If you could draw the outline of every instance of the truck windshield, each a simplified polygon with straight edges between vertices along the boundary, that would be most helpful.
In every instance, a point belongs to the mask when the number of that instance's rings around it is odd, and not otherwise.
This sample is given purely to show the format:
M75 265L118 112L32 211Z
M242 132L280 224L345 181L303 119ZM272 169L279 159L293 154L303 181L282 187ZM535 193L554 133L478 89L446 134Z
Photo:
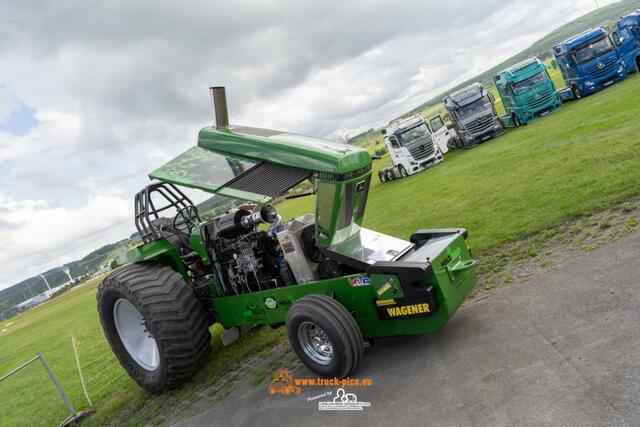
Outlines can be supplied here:
M426 124L421 124L417 126L405 131L400 134L399 139L401 145L403 146L415 140L425 138L429 133L428 129Z
M577 64L582 64L587 62L613 49L614 48L609 38L605 37L581 48L574 52L574 59Z
M514 88L516 91L528 88L546 80L548 77L546 71L542 71L522 81L513 84Z
M471 116L483 110L490 105L489 100L484 96L470 103L460 107L456 111L457 115L461 118L467 116Z

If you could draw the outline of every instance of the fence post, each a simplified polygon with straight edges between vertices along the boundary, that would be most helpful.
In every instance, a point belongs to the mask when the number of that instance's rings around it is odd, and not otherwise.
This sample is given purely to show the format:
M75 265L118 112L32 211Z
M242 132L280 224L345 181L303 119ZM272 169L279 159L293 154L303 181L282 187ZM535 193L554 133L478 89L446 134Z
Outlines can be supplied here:
M61 397L68 408L72 417L76 417L76 411L57 379L52 371L49 367L43 355L38 352L37 355L44 367L51 380L54 384L56 388L58 393Z

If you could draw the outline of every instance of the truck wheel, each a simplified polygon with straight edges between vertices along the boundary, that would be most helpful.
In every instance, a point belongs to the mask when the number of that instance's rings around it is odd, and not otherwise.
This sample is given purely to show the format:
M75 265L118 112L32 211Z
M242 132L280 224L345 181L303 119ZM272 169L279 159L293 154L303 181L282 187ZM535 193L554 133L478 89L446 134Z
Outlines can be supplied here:
M387 181L385 172L382 171L378 173L379 179L382 183L385 183Z
M582 98L582 94L580 88L576 86L573 86L572 89L573 94L575 99L580 99Z
M386 175L387 181L390 181L394 179L395 177L392 170L387 170Z
M513 114L513 115L512 119L515 127L519 127L523 125L522 124L517 114Z
M150 392L159 394L183 384L206 362L211 349L208 322L201 304L194 292L179 274L168 266L152 263L141 263L127 266L112 273L101 283L97 295L99 317L107 340L120 363L134 381Z
M406 178L408 175L407 171L405 169L401 164L400 166L398 166L399 171L401 178Z
M639 56L637 57L636 58L636 72L640 73L640 56Z
M326 377L344 378L356 371L362 358L363 346L363 340L358 326L351 314L337 301L325 295L309 295L299 300L287 313L286 324L288 339L293 349L302 362L315 374Z

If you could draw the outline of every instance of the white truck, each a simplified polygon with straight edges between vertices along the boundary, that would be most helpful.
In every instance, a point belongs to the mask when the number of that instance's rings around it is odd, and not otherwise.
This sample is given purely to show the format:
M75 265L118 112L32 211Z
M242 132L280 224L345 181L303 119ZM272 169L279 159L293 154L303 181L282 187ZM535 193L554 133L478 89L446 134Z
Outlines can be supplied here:
M392 123L382 130L385 142L392 159L393 165L382 169L378 172L379 180L383 182L412 175L438 163L443 160L443 155L448 149L450 141L455 138L455 134L448 130L440 116L436 116L430 119L428 124L421 115L416 115Z

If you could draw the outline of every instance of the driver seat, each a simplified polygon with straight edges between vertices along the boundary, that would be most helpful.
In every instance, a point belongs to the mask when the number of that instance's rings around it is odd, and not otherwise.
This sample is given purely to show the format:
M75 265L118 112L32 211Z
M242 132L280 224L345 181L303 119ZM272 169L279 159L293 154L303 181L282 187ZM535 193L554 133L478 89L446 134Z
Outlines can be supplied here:
M185 232L174 227L172 219L161 217L152 220L151 223L155 230L164 238L177 248L180 254L184 256L192 252L189 241L189 235Z

